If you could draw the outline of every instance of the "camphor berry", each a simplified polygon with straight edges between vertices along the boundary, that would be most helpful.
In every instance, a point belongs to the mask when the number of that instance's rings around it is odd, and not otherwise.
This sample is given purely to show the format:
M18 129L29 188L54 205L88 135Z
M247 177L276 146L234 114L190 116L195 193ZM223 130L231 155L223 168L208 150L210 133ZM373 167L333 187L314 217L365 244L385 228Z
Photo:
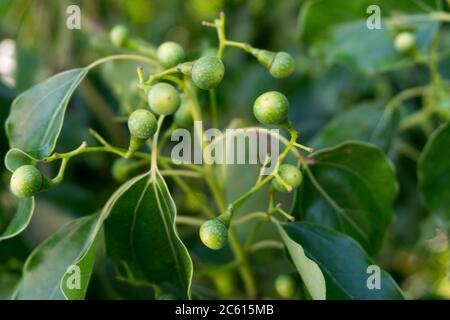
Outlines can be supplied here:
M10 186L12 193L16 196L20 198L26 198L31 197L37 193L41 189L43 181L43 177L39 170L35 166L31 165L23 165L14 171L10 181Z
M217 56L207 55L202 57L195 61L192 67L192 79L196 86L202 89L206 90L214 88L218 86L222 80L225 72L223 63Z
M282 164L279 168L277 173L278 175L272 180L272 184L274 188L281 192L288 192L297 187L300 186L303 177L301 172L296 166L289 164Z
M289 275L281 275L276 278L275 283L275 288L277 292L281 297L288 298L292 298L296 292L297 290L297 282L295 278L293 276Z
M183 61L185 56L182 46L175 42L169 41L165 42L158 47L156 54L158 60L164 68L170 68L175 66Z
M416 42L415 38L413 34L409 32L400 32L395 38L394 44L396 49L397 50L402 53L408 53L412 52L415 48L416 46Z
M148 93L148 103L152 111L159 115L168 115L173 114L177 110L180 105L180 97L178 92L175 87L167 83L160 82L151 87Z
M181 104L178 110L175 112L174 117L174 121L176 125L180 128L189 128L191 127L193 123L193 118L192 111L189 100L182 100Z
M278 78L284 78L290 75L294 71L295 67L295 62L293 58L289 53L285 52L274 52L262 49L256 49L253 53L258 60L270 73L273 77Z
M253 111L255 116L257 120L263 124L269 125L273 125L280 124L287 120L288 115L289 103L287 99L284 95L279 92L275 91L271 91L263 94L258 97L255 102L253 107Z
M129 32L129 31L125 26L121 25L116 25L110 32L110 39L111 41L115 46L122 47L125 43L127 39Z
M111 171L112 171L112 175L117 182L124 182L129 179L131 171L136 163L136 161L131 159L128 159L120 158L114 161Z
M272 63L270 68L269 71L272 76L276 78L284 78L290 75L294 71L295 67L295 63L293 58L289 53L285 52L278 52L275 57L275 58Z
M140 109L134 111L129 117L128 122L128 126L131 136L139 139L146 140L153 136L156 131L157 127L157 121L154 115L149 111L144 109Z
M213 219L205 222L201 225L199 233L200 238L204 245L211 249L216 250L223 248L226 245L228 237L228 231L226 226L221 220L217 219Z

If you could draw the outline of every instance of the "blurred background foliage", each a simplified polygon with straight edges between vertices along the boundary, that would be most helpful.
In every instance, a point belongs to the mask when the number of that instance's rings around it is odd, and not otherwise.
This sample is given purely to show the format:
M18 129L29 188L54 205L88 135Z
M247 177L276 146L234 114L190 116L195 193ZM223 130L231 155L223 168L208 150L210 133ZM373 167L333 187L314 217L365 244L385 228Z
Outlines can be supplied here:
M446 2L430 0L366 1L334 0L330 1L208 0L87 0L83 1L25 0L1 0L0 5L0 118L6 119L10 104L18 93L60 71L86 65L100 57L122 51L109 44L108 32L115 24L124 24L130 28L132 34L155 46L166 40L178 41L186 49L189 58L195 58L217 44L215 31L201 26L201 20L213 20L222 9L227 15L227 34L230 39L248 42L256 47L290 52L296 58L297 68L293 76L276 82L259 64L240 50L227 49L225 53L226 76L218 91L221 126L227 126L235 117L249 125L254 123L251 107L255 98L266 90L279 90L287 95L291 104L290 116L301 135L301 141L317 148L328 147L349 139L368 141L381 146L395 164L400 187L400 194L396 203L394 220L385 239L383 250L375 258L399 283L408 298L450 298L448 233L448 219L430 213L423 205L417 190L416 160L431 131L414 129L398 132L398 122L413 110L419 109L423 101L419 99L410 100L393 116L387 120L382 118L384 108L390 99L403 89L428 84L430 76L425 66L415 65L394 50L393 39L398 30L411 30L416 34L420 50L426 55L436 33L440 33L439 50L443 55L450 50L450 30L434 21L396 20L400 16L422 14L436 8L449 11ZM97 155L73 160L63 185L38 197L36 212L28 229L17 238L0 243L0 298L6 298L19 277L23 263L31 249L73 217L89 214L101 207L119 184L111 178L110 169L113 157L108 155ZM126 146L127 134L120 116L124 109L142 102L136 89L135 64L118 62L106 65L86 78L72 100L57 151L71 150L83 140L91 140L85 130L91 126L118 145ZM106 260L96 269L87 298L153 298L152 288L127 285L115 277L113 266ZM278 273L292 270L276 249L253 256L252 265L263 280L264 296L274 297L273 280ZM237 281L230 272L223 271L217 276L200 275L194 284L194 291L205 297L215 297L210 287L212 281L224 297L233 297L234 293L226 283ZM215 254L199 244L196 231L180 229L194 258L212 266L231 261L231 253ZM8 190L9 174L3 169L0 214L0 231L13 213L15 204ZM380 3L387 27L380 32L364 29L367 17L366 8L373 3ZM67 7L72 4L79 5L82 13L81 30L66 29ZM175 197L181 213L196 212L195 199L184 199L176 192ZM255 177L236 174L236 184L229 188L238 195ZM8 147L4 132L0 132L0 151L5 154ZM444 77L448 72L448 64L444 58L440 67ZM200 97L203 104L207 103L207 95Z

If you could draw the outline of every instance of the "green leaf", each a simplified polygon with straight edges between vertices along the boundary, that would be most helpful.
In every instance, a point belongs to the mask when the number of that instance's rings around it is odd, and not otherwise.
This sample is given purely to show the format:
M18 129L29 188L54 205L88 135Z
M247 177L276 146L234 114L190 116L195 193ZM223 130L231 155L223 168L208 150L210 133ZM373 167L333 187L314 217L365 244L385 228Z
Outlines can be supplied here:
M386 114L383 109L376 105L369 104L356 107L344 113L338 115L330 121L327 125L313 140L310 144L317 149L331 147L349 140L354 140L372 143L386 151L389 150L391 143L396 133L400 119L398 111L391 114Z
M34 209L35 203L34 197L29 198L19 199L17 208L16 213L4 232L0 236L0 241L8 239L13 237L17 235L23 231L28 225L32 217Z
M5 272L3 271L0 275L0 300L7 300L11 299L13 293L16 286L20 279L20 276L14 273Z
M305 254L301 244L291 239L289 235L284 230L282 226L277 222L275 222L284 243L298 272L306 286L311 296L315 300L326 300L326 286L324 276L318 265L312 260L308 258Z
M450 149L450 122L435 131L426 144L420 158L418 165L418 171L419 183L422 196L428 208L437 214L445 217L450 218L450 162L446 156L446 152Z
M4 158L6 168L11 172L13 172L18 168L23 165L27 165L32 164L38 159L32 158L32 157L21 150L14 148L9 150L5 156L5 160Z
M20 149L34 158L42 159L53 151L64 121L64 115L69 101L72 95L89 70L88 68L79 68L66 71L58 74L24 92L15 99L12 105L9 117L6 122L6 131L10 143L10 147Z
M165 182L158 171L152 180L149 172L134 179L119 191L103 210L110 213L105 223L105 235L107 247L107 253L115 262L119 272L123 277L131 281L150 281L162 285L167 285L185 297L188 297L193 272L192 261L186 248L179 238L175 225L176 208Z
M304 222L297 222L295 223L283 223L282 226L287 235L294 241L302 246L307 256L315 261L319 266L325 276L327 299L331 300L336 299L366 299L371 300L380 299L384 300L393 299L403 299L402 292L390 275L381 269L379 274L367 268L374 265L374 264L360 246L353 240L347 236L315 224ZM371 284L376 284L373 280L375 276L380 276L379 289L375 288L369 289Z
M392 206L398 190L394 169L390 162L380 149L372 145L358 142L346 142L334 148L325 149L312 155L301 188L298 190L296 202L293 208L293 214L298 216L302 220L310 221L336 229L349 235L358 241L368 252L373 253L379 249L384 233L392 218Z
M97 236L100 227L98 214L91 216L80 218L73 221L63 227L38 246L32 253L27 260L24 266L22 279L14 295L15 299L34 300L32 299L47 300L83 299L85 295L89 282L93 267Z
M419 51L425 55L433 36L438 29L439 24L431 19L426 19L414 14L423 14L426 6L433 8L435 4L434 0L417 1L405 0L380 0L376 1L370 0L351 1L347 0L309 0L303 6L299 16L300 30L300 41L308 47L312 53L320 57L328 64L341 63L368 74L386 71L406 66L412 63L408 57L396 51L393 44L395 35L403 29L412 29L416 38ZM371 14L365 13L370 5L379 5L381 16L381 29L369 30L367 26L367 20Z

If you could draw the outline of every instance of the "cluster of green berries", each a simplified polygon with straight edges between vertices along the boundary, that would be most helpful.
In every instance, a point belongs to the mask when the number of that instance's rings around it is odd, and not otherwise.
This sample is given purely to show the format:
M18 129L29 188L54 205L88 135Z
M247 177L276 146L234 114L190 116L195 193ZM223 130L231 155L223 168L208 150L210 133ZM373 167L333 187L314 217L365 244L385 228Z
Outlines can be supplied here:
M44 179L41 173L35 166L31 165L23 165L15 170L11 178L10 183L10 187L13 194L19 198L28 198L34 196L37 192L41 190L43 183Z
M275 283L275 287L276 291L281 297L286 298L292 298L296 292L298 287L297 283L296 278L291 275L280 275L276 278Z

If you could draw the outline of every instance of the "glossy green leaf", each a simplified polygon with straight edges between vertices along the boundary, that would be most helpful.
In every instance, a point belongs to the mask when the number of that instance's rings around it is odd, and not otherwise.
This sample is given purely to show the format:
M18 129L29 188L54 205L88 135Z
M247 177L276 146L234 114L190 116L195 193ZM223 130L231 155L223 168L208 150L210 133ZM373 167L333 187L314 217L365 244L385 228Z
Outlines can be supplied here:
M188 297L193 272L192 261L186 248L179 238L175 225L176 208L166 184L161 175L157 172L153 180L149 172L134 179L118 192L112 201L107 204L104 211L109 211L109 215L105 223L105 235L107 247L107 254L114 260L119 272L126 279L156 282L161 285L167 285L184 297Z
M419 183L422 196L426 204L434 213L450 218L450 162L446 154L450 148L450 123L448 123L435 131L428 141L421 155L418 166L418 171Z
M37 159L32 158L31 156L20 150L15 148L9 150L5 156L5 160L4 158L6 168L11 172L13 172L18 168L23 165L26 165L33 164Z
M419 50L425 55L428 46L438 28L438 23L429 19L419 19L417 15L425 13L424 7L428 6L433 8L435 4L434 0L417 1L405 0L398 0L394 1L388 0L360 0L356 1L340 0L309 0L303 6L299 16L300 30L300 41L308 47L312 53L320 57L328 64L341 63L368 74L372 74L410 65L412 61L406 56L396 51L394 47L394 38L401 28L412 29L417 40ZM376 5L380 8L381 18L381 29L370 30L367 26L367 20L371 14L366 11L372 5Z
M317 263L310 259L306 256L303 248L300 243L293 240L291 238L284 230L282 226L277 222L276 224L285 245L296 268L311 296L315 300L326 300L326 285L324 276Z
M73 221L63 227L37 247L28 258L24 266L22 279L14 295L15 299L35 300L33 299L48 300L79 299L83 299L86 293L93 267L97 236L101 225L98 214L91 216L80 218Z
M327 299L331 300L336 299L365 299L372 300L379 299L383 300L398 299L404 299L401 290L389 274L375 266L374 264L360 246L348 236L312 223L302 222L294 223L283 223L283 228L287 235L294 241L302 246L307 256L315 261L319 266L325 277L326 285Z
M317 149L321 149L331 147L349 140L354 140L372 143L387 151L389 148L397 130L400 118L399 113L388 114L384 112L384 109L376 105L371 104L367 105L361 105L346 112L338 115L330 121L322 131L309 143Z
M373 145L356 142L346 142L336 147L322 150L312 155L310 164L301 187L298 191L296 202L293 208L293 214L303 220L314 222L336 229L349 235L358 241L368 252L373 253L379 249L386 229L392 219L392 206L398 190L394 169L391 163L381 150Z
M65 112L69 101L72 95L89 70L88 68L79 68L63 72L56 75L24 92L15 99L12 105L9 117L6 122L6 130L10 145L10 147L19 149L30 155L31 157L41 159L51 153L55 146L63 124Z
M28 225L32 217L34 209L35 203L34 197L29 198L19 199L16 212L6 229L0 236L0 241L8 239L13 237L17 235L23 231Z

